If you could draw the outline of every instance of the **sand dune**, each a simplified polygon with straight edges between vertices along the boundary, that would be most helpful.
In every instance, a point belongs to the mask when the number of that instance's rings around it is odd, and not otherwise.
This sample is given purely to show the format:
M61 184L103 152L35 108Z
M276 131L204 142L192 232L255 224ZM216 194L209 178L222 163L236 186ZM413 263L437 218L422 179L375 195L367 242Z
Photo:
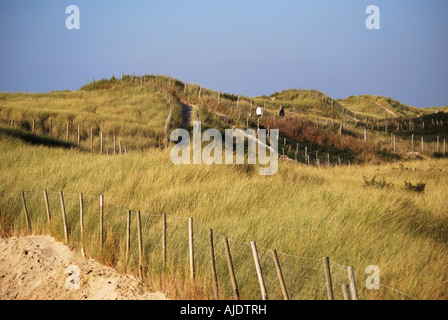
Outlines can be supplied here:
M16 238L0 239L0 300L166 300L165 296L160 293L147 293L143 291L143 287L139 280L133 276L119 274L115 269L104 266L91 259L85 259L77 255L64 245L55 241L53 238L44 236L32 236L23 238ZM78 290L76 279L79 279L79 286Z

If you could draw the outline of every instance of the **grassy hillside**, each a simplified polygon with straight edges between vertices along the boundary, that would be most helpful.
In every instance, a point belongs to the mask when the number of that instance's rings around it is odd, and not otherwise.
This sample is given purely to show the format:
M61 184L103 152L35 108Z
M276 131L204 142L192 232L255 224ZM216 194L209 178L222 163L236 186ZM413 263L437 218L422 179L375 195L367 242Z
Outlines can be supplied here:
M363 95L358 97L352 96L342 100L338 100L343 106L355 113L360 117L366 117L382 119L389 118L415 118L430 113L430 111L405 105L391 98L374 95Z
M69 126L69 141L77 141L77 128L80 124L81 136L81 141L85 147L90 146L90 136L92 127L94 138L94 146L97 151L99 147L100 131L103 131L105 148L113 149L112 144L113 136L122 141L123 145L133 149L140 149L153 147L163 144L167 119L172 106L172 116L170 125L175 128L179 127L182 122L182 112L180 104L174 100L170 101L166 94L163 90L149 86L142 87L128 81L122 82L115 80L103 80L89 85L76 92L65 91L40 94L17 93L19 94L0 93L0 121L5 125L11 125L11 121L15 120L15 127L31 130L33 118L35 121L35 132L49 134L51 124L53 137L65 140L67 136L67 121Z
M281 299L274 270L268 249L277 249L280 253L292 299L326 298L321 257L331 257L337 298L342 298L338 288L345 282L346 273L338 264L353 265L357 273L361 299L404 299L409 297L386 287L378 291L364 290L365 270L368 265L378 265L381 271L381 282L421 299L447 299L447 238L448 213L446 204L448 160L436 160L378 166L344 167L326 169L306 168L281 161L278 175L270 177L259 176L257 169L245 166L175 166L170 163L168 151L156 150L119 157L105 157L80 150L31 145L4 132L0 139L0 148L7 151L0 154L1 229L3 234L23 232L24 224L20 195L10 193L26 190L34 233L46 228L42 189L49 190L54 222L52 231L58 238L63 239L57 190L65 190L73 246L79 235L78 193L84 191L87 211L88 252L95 257L100 256L96 245L98 213L96 198L87 195L104 194L106 199L106 248L101 255L103 261L124 271L136 272L137 254L135 238L130 262L124 259L126 209L133 209L133 226L135 226L135 210L143 211L146 261L149 274L172 280L149 282L153 288L161 288L174 297L211 298L208 258L208 228L215 230L217 257L221 296L232 296L221 243L221 234L230 237L242 296L246 298L260 298L248 241L258 242L270 298ZM168 246L169 257L178 259L176 268L171 267L164 273L160 268L160 228L160 216L163 212L169 215L168 223L180 238ZM188 220L174 217L193 217L196 222L197 277L202 289L189 287L186 237ZM419 193L405 189L405 180L415 185L420 182L427 183L425 192Z
M446 181L448 177L446 153L434 154L439 140L439 150L447 136L448 116L439 109L415 109L388 98L373 96L350 97L343 100L335 100L316 90L286 90L268 97L253 98L214 91L162 75L141 77L125 76L121 79L102 80L87 85L75 92L65 91L42 94L0 93L0 148L5 151L0 154L0 233L6 235L24 233L25 227L20 191L25 190L34 233L50 233L63 240L58 192L64 189L70 228L70 245L79 248L79 191L85 194L87 246L90 255L125 272L135 272L138 259L136 237L132 239L132 255L125 260L125 233L127 209L132 209L133 235L136 231L136 210L143 211L145 266L148 286L165 291L173 298L211 298L208 247L208 228L214 229L221 297L232 297L222 241L224 235L229 237L242 297L246 299L260 298L249 242L256 240L270 298L280 300L281 294L270 249L277 249L292 299L326 299L322 257L330 256L337 298L341 298L340 285L347 283L345 266L353 265L357 273L360 295L364 299L447 299L447 234ZM279 152L306 164L305 149L312 165L320 161L321 167L303 167L293 162L281 160L278 174L271 177L258 176L259 165L194 165L174 166L170 161L169 151L164 149L165 137L183 124L182 113L183 103L194 105L204 129L256 128L258 123L254 108L261 106L264 112L260 122L260 128L280 129ZM197 277L193 285L188 278L187 217L194 217ZM106 240L103 252L98 250L98 197L101 193L106 196ZM90 151L93 132L93 151L99 151L99 134L104 131L104 152L112 153L114 136L133 152L124 156L108 157ZM161 214L167 214L169 241L168 265L164 269L160 263ZM365 290L365 268L370 265L380 266L382 287L379 291ZM46 224L42 190L47 188L54 222L49 229ZM410 157L412 133L416 144L424 137L425 151ZM286 111L286 117L277 117L281 105ZM383 107L400 116L395 120ZM77 142L77 126L80 125L80 146ZM325 166L328 156L332 166Z

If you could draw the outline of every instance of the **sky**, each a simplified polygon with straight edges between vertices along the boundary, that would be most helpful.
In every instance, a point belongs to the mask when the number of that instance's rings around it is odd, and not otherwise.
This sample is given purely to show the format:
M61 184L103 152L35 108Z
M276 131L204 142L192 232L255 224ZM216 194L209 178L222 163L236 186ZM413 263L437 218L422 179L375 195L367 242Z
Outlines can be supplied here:
M269 95L277 91L294 88L318 89L335 98L344 98L351 95L374 94L391 97L411 106L424 107L448 105L448 0L239 0L94 0L42 0L38 1L0 0L0 91L46 92L56 90L78 90L87 81L124 74L163 74L215 90L249 96ZM80 11L80 30L66 29L66 8L70 5L77 5ZM366 7L376 5L380 11L380 30L366 29Z

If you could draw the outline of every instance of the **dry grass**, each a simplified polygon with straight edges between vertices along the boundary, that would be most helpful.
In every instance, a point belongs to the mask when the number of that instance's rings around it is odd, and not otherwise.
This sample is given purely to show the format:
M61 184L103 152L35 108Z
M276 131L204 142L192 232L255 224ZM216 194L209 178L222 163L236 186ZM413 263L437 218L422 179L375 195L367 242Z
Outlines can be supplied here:
M12 138L2 137L0 143L3 152L0 157L1 192L34 191L28 194L34 227L33 232L46 231L42 189L52 190L51 201L54 212L60 211L56 191L65 190L71 219L73 246L79 233L77 222L77 192L83 192L87 195L105 194L108 207L106 248L101 255L104 261L122 270L135 271L137 256L135 248L130 261L123 261L125 230L125 208L144 211L146 264L153 275L164 275L174 281L162 284L155 280L148 284L152 286L160 285L172 294L171 298L191 296L195 298L210 298L207 235L207 227L240 242L256 241L260 246L296 256L321 259L324 255L341 264L355 266L359 280L361 298L405 298L401 295L386 289L376 294L365 290L363 285L364 269L370 265L379 265L382 282L422 299L447 299L446 287L447 239L448 211L446 199L448 173L446 160L429 160L377 166L373 165L324 169L299 167L293 164L280 163L279 173L272 177L257 176L258 169L247 172L234 166L175 166L170 163L168 151L152 150L144 153L136 152L125 157L108 157L88 154L81 151L31 146ZM235 264L240 271L241 291L247 298L259 298L250 252L246 246L233 241L231 246L235 253ZM187 266L186 217L193 217L197 223L198 280L199 288L189 290ZM3 196L1 210L2 232L23 232L23 219L20 198ZM160 267L160 216L163 212L171 216L168 222L173 235L170 254L173 263L164 272ZM99 255L97 245L97 198L86 197L87 229L93 234L87 247L91 256ZM279 297L274 283L275 273L267 250L260 249L272 297ZM291 288L295 298L325 298L325 293L313 290L323 283L319 280L310 290ZM375 176L385 179L393 187L377 188L366 186L363 178ZM426 191L420 195L404 190L404 181L427 183ZM221 251L219 251L221 278L226 284L222 289L227 296L231 296ZM288 261L285 256L281 261L285 266L289 263L300 265L306 260ZM345 281L335 264L336 282ZM61 238L61 228L54 227L53 233ZM320 273L321 262L314 263ZM217 234L216 243L222 242Z

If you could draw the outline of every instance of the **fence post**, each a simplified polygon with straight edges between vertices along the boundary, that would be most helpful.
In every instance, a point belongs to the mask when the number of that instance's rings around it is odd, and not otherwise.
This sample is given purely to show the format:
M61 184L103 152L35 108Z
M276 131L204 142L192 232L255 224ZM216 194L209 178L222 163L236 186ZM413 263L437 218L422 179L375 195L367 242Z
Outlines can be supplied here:
M44 190L44 198L46 210L47 215L48 225L48 226L51 233L51 217L49 204L47 190Z
M30 232L31 232L31 226L28 213L27 206L26 207L25 193L23 190L21 193L23 205L23 207L25 219L27 226L27 231Z
M64 231L65 241L67 245L68 243L68 232L66 215L65 206L64 202L63 191L60 191L60 195L61 207L63 222Z
M439 146L440 138L438 135L437 140L437 153L439 153Z
M214 248L213 235L213 231L211 228L209 231L209 239L210 251L211 267L213 283L213 290L214 298L215 300L219 300L219 292L217 275L216 270L215 261Z
M35 130L35 119L33 119L32 127L32 131L34 134Z
M69 139L69 121L67 121L66 126L66 141L70 140Z
M189 224L189 252L190 272L190 276L191 280L194 280L195 276L194 263L194 252L193 233L193 218L189 218L188 220Z
M114 157L116 154L116 138L117 137L113 136L113 143Z
M235 300L240 300L239 296L238 287L234 271L232 259L228 242L228 238L224 237L223 239L226 256L227 263L230 276L234 294Z
M350 295L349 289L349 285L347 284L341 285L342 289L344 300L351 300Z
M120 139L119 142L119 154L122 155L122 143Z
M126 260L130 259L129 258L130 246L130 242L131 230L130 232L131 226L131 210L128 210L127 217L126 237Z
M80 126L78 123L77 130L77 143L79 147L80 144Z
M261 291L263 301L264 300L268 300L268 296L266 290L262 273L262 270L260 265L259 258L257 250L256 244L253 240L251 243L252 251L256 269Z
M100 232L100 252L102 251L103 245L103 230L104 208L104 196L102 195L100 195L100 226L99 224Z
M80 208L80 223L81 249L82 256L85 257L85 252L84 233L84 219L83 200L83 194L81 193L79 194Z
M354 269L351 265L351 267L348 267L348 274L350 285L351 296L352 300L358 300L358 297L356 283Z
M166 267L166 258L167 258L166 254L167 250L166 245L166 214L163 214L162 219L162 226L163 230L162 235L162 258L163 266Z
M50 136L52 136L53 121L54 120L50 119Z
M139 210L137 214L138 231L138 235L139 251L139 275L141 280L143 281L143 244L142 237L141 218L141 213Z
M274 248L273 253L273 257L277 273L281 288L284 299L285 300L289 300L289 298L284 280L280 265L277 253L277 252Z
M334 300L333 289L331 275L329 259L328 257L324 257L323 259L324 263L324 267L326 279L326 283L328 298L328 300Z

